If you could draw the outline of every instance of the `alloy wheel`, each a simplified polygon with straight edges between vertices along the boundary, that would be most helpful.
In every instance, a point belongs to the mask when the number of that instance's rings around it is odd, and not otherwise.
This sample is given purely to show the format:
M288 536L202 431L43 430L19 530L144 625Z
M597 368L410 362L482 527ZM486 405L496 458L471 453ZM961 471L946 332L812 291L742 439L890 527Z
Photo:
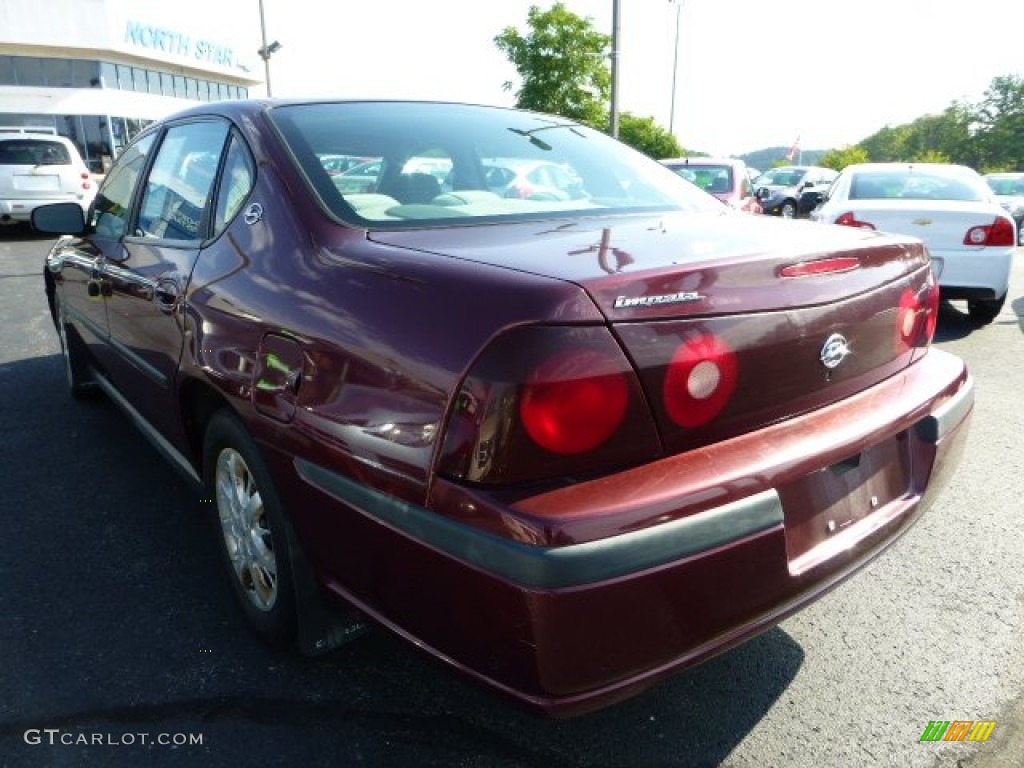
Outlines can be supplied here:
M269 521L262 497L253 475L241 454L231 448L224 448L217 457L215 481L217 507L227 553L233 570L249 602L257 609L264 612L272 610L278 598L278 565Z

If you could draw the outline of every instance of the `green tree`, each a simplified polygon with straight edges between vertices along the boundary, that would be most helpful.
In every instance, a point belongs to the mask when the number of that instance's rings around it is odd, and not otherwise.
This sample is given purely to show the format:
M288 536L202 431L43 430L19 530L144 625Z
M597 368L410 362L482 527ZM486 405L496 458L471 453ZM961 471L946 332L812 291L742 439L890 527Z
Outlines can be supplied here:
M572 14L563 3L559 2L544 12L538 6L530 6L527 22L529 30L524 36L515 27L506 27L493 41L516 68L522 81L516 93L516 105L521 108L556 114L602 129L606 128L611 81L607 58L612 38L595 30L592 20ZM504 89L511 91L514 87L513 82L505 82Z
M905 125L893 127L887 125L857 144L867 152L871 162L899 162L906 159L906 146L909 136L909 127Z
M819 165L839 171L849 165L869 162L870 160L867 150L859 145L849 145L845 147L828 151L819 161Z
M982 159L979 164L985 170L1011 170L1024 169L1024 78L1010 75L994 78L977 109L978 128L977 141L981 148Z
M621 141L655 159L684 156L685 151L673 134L657 124L653 117L638 117L628 113L621 113L620 118L620 126L619 137Z

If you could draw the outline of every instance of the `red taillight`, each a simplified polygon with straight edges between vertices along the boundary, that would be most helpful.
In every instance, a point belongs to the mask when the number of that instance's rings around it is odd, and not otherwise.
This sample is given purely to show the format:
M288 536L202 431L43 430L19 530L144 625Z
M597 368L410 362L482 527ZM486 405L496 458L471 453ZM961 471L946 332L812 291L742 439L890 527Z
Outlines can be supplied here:
M542 363L529 377L520 402L520 415L527 433L541 447L558 454L576 454L594 449L606 441L621 425L625 417L629 396L627 375L615 370L615 361L595 350L570 350L556 355Z
M997 216L991 225L983 225L970 228L965 235L963 244L971 246L1016 246L1016 235L1014 223L1011 219Z
M667 414L677 425L688 428L698 427L711 421L724 409L735 390L738 378L738 366L735 353L722 339L710 333L701 331L688 333L674 354L667 371L664 384L663 396Z
M930 272L926 283L916 291L910 288L905 289L901 296L897 317L897 346L900 351L915 347L925 347L931 343L936 329L939 307L939 287Z
M660 438L634 368L606 327L533 326L511 329L494 340L471 367L452 405L438 462L438 472L450 478L490 485L535 482L600 473L650 460L661 454Z
M875 230L875 226L869 222L857 219L855 212L846 212L838 217L834 223L838 225Z

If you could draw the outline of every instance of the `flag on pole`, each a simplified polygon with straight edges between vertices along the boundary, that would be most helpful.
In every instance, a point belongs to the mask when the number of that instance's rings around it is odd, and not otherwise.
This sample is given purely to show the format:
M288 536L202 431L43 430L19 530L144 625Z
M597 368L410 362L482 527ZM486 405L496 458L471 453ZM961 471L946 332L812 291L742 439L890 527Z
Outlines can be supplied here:
M789 151L785 157L787 161L792 162L796 157L799 151L799 147L800 137L798 136L791 147Z

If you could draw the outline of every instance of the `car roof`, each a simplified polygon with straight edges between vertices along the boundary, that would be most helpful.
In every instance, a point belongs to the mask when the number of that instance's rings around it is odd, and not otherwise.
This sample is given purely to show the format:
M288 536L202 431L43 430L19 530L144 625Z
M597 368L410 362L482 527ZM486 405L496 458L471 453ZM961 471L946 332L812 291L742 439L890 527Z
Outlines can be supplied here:
M742 160L737 158L700 157L694 157L667 158L659 160L662 164L696 165L694 166L709 165L730 165L734 167L745 167L746 163Z
M966 172L970 174L978 174L974 169L964 165L948 163L904 162L877 162L875 163L860 163L847 166L843 171L886 171L911 169L917 167L933 170L947 170L958 173Z
M54 141L73 146L71 140L64 136L50 133L39 132L0 131L0 140L18 139L19 140L39 140Z

